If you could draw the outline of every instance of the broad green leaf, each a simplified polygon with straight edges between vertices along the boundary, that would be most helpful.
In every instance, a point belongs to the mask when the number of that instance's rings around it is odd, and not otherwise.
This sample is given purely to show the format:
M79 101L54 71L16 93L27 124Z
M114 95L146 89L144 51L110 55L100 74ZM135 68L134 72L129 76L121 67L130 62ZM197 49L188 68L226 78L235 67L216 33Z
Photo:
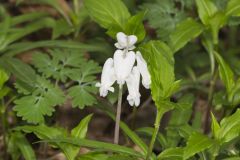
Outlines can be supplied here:
M170 148L168 149L167 149L162 152L158 155L157 160L183 160L183 152L184 154L183 150L184 152L183 148Z
M73 130L72 128L71 135L72 136L78 138L85 138L87 133L88 127L88 125L93 115L94 114L91 114L87 116L83 119L81 121L78 125L79 126L76 126Z
M218 134L220 133L218 133L220 129L220 126L215 117L213 113L211 111L211 119L212 117L211 128L212 132L215 138L218 138Z
M98 149L103 149L114 152L119 153L120 153L136 157L140 158L144 158L144 157L141 153L137 152L134 150L130 148L114 144L102 142L91 140L86 139L70 138L59 138L55 139L47 141L47 142L62 143L67 143L81 147L86 147Z
M8 145L8 152L10 152L13 159L19 159L20 155L26 160L36 160L36 157L33 149L25 137L19 132L15 132L10 134L10 137Z
M208 25L210 21L210 19L217 11L218 10L214 3L210 0L195 0L195 1L197 5L198 10L198 14L203 24Z
M136 15L131 17L128 21L126 25L125 30L126 32L125 33L129 35L133 35L137 36L138 40L138 42L142 41L145 37L146 31L145 33L145 29L143 23L143 19L146 13L147 12L141 12Z
M190 18L184 21L183 21L177 25L175 31L173 31L170 35L170 44L171 44L174 51L175 52L176 52L183 47L191 40L195 38L200 35L203 31L203 26L194 20Z
M1 69L0 70L0 93L1 91L1 90L4 84L9 78L9 77L5 71Z
M197 133L192 134L189 139L187 143L187 145L184 149L184 159L187 159L191 157L197 153L198 153L205 150L206 149L210 148L214 143L214 141L205 135L195 132Z
M121 0L100 0L102 1L94 0L84 0L84 6L85 6L87 10L89 15L91 16L93 20L97 22L98 24L107 29L111 28L113 26L117 26L121 28L122 29L124 29L125 24L126 24L129 17L130 17L130 12L129 14L128 10L124 4Z
M144 57L147 62L149 71L151 75L151 79L152 83L151 84L151 88L153 99L156 102L167 99L172 95L171 90L175 83L174 66L174 61L173 54L170 48L164 43L160 41L151 41L146 44L142 46L141 47L140 49Z
M228 5L227 3L226 15L229 16L240 16L240 1L238 0L229 0Z
M81 121L73 130L72 128L71 135L73 137L82 139L86 137L87 132L88 128L88 125L93 115L94 114L91 114L87 116L83 119ZM70 159L73 159L74 160L79 152L80 148L81 147L71 146L71 145L68 147L66 147L66 151L68 152L67 154L69 155Z
M234 76L233 72L230 67L224 60L216 51L214 54L217 61L219 65L219 72L221 80L222 80L226 87L228 95L230 93L233 88L235 84L234 80Z
M240 110L238 109L234 114L228 117L224 118L221 122L221 127L218 133L218 138L222 140L222 142L228 142L237 137L240 135L240 117L239 119L240 114Z
M14 107L14 111L16 111L18 116L22 117L22 119L35 124L44 122L44 116L46 115L51 116L53 112L55 109L54 108L55 106L63 104L65 100L65 96L61 89L56 86L54 86L48 81L42 78L38 77L35 86L33 93L31 95L27 95L20 98L13 102L17 105Z

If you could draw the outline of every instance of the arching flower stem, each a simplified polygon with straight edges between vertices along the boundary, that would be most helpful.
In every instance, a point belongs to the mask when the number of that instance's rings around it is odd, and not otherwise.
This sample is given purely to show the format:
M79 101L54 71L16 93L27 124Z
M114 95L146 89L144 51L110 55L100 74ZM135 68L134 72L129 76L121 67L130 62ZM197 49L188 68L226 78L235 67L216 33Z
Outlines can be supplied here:
M114 140L114 144L118 144L119 142L119 130L120 126L121 114L121 112L122 98L123 86L121 85L119 85L118 101L117 108L116 116L115 125Z

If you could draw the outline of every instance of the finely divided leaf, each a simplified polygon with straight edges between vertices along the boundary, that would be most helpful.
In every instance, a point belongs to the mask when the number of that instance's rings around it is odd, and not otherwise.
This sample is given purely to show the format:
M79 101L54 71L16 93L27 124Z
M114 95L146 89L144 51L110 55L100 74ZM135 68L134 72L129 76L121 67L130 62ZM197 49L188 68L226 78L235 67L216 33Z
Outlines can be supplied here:
M17 115L21 117L25 120L31 123L35 124L44 122L44 116L46 115L50 116L55 109L54 108L55 106L63 104L65 100L65 98L64 94L58 87L54 86L48 81L42 78L38 77L37 79L37 83L33 92L32 95L27 95L20 98L13 102L17 105L13 108L17 113Z

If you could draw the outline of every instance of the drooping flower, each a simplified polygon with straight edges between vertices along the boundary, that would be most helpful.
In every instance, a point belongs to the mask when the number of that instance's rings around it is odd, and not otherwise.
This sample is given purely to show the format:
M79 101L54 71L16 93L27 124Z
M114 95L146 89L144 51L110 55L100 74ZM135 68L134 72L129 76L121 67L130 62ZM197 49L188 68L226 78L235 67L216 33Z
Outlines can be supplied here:
M136 52L137 66L138 68L142 77L142 83L145 88L148 89L150 88L151 81L151 77L147 67L147 63L146 62L139 51Z
M127 82L127 86L129 94L127 97L127 99L130 105L133 106L139 106L140 102L140 96L141 96L139 91L140 77L140 73L137 67L135 67L137 66L133 67L131 74L129 76L126 81Z
M117 82L119 85L123 85L125 82L127 78L130 74L132 70L133 66L135 62L135 53L132 51L125 53L125 52L121 50L117 50L114 54L114 59L113 57L114 63L114 69L117 81Z
M117 33L117 41L119 42L115 43L115 45L118 49L122 49L127 51L135 49L135 46L134 45L137 41L137 37L135 35L131 35L129 36L121 32Z
M114 92L114 88L112 86L116 80L115 74L114 71L114 63L112 58L108 58L105 63L103 67L101 78L101 83L98 82L96 85L96 87L100 87L100 96L105 97L108 93L108 91Z

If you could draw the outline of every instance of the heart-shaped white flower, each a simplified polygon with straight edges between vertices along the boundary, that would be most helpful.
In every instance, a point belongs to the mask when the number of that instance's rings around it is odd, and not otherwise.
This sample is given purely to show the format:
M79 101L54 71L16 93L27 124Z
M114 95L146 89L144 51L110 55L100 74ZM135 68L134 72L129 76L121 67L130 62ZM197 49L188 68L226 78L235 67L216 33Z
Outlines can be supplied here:
M135 66L126 81L127 82L127 86L129 94L127 97L127 99L130 105L132 106L136 105L134 106L139 106L140 102L140 96L141 96L139 91L140 77L140 73L137 67Z
M151 77L147 67L147 63L146 62L139 51L136 52L137 66L142 76L142 83L145 88L148 89L150 88L151 81Z
M107 96L108 92L109 91L114 92L114 88L112 87L111 87L116 80L115 74L114 71L114 67L113 60L112 58L108 58L105 63L103 67L101 78L101 83L98 82L96 85L96 87L100 87L100 96L104 97Z
M114 54L114 59L113 57L114 63L114 69L117 81L117 82L119 85L123 85L125 83L126 79L129 75L130 74L132 69L135 62L135 53L132 51L125 53L125 52L121 50L117 50Z
M121 32L117 33L117 41L119 42L115 43L115 46L119 49L123 49L129 51L127 50L131 50L135 49L135 46L134 45L137 41L137 37L135 35L131 35L129 36Z

